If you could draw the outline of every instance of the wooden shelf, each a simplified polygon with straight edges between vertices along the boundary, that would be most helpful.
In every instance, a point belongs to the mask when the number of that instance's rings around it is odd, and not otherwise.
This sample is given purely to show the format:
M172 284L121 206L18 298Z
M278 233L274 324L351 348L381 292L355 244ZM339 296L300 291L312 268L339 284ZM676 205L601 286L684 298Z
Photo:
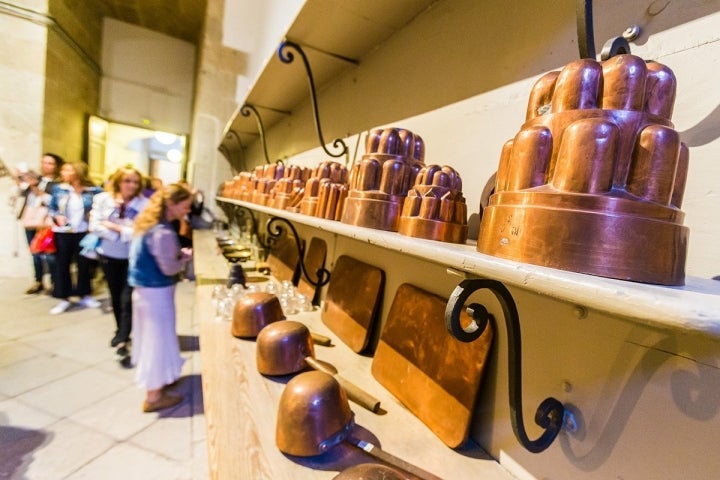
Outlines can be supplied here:
M255 341L234 338L230 332L231 322L216 319L212 299L213 283L220 283L227 275L228 264L219 252L211 230L194 231L195 257L194 261L197 283L194 316L200 327L200 345L204 402L211 475L212 479L330 479L343 469L358 463L375 462L372 458L345 443L320 456L309 458L290 457L280 453L275 444L275 428L278 400L290 376L272 379L259 374L256 369ZM331 347L316 346L316 358L333 364L343 376L381 400L381 415L375 414L351 403L357 426L354 434L374 443L386 451L444 478L485 478L495 480L507 480L514 478L483 450L470 442L463 449L450 450L419 420L375 380L370 371L372 358L356 354L345 345L321 321L320 310L288 316L288 319L303 322L313 331L329 337L334 341Z
M655 327L701 333L720 338L720 282L688 276L684 287L666 287L605 278L548 268L497 258L477 252L474 243L459 245L407 237L396 233L359 227L271 208L218 196L217 201L236 204L268 215L282 217L295 222L445 266L466 275L495 279L504 283L590 309L615 315Z
M200 325L200 346L202 365L203 394L212 479L330 479L349 466L361 463L378 463L372 458L345 443L320 456L303 458L286 456L275 446L275 432L278 401L287 381L292 377L271 378L263 376L256 371L255 341L232 338L229 321L215 320L212 300L212 285L197 285L194 316ZM316 347L317 358L333 364L343 376L381 400L381 415L374 414L351 402L356 424L354 434L379 446L384 450L443 478L482 478L494 480L508 480L515 478L480 448L472 444L460 450L449 449L422 423L375 380L370 373L372 358L357 355L341 342L320 320L319 311L292 315L287 318L305 323L313 331L333 338L333 347Z
M324 84L355 65L338 57L359 61L432 4L435 0L351 0L340 2L325 0L307 0L286 33L286 38L302 45L312 69L316 86L319 90ZM290 64L282 64L274 50L270 55L241 104L249 103L258 107L266 130L279 121L298 104L309 97L307 77L301 59L297 58ZM237 147L232 139L226 138L228 131L233 130L247 143L258 137L254 116L244 117L237 109L226 126L221 144L232 150ZM282 40L278 38L278 47Z

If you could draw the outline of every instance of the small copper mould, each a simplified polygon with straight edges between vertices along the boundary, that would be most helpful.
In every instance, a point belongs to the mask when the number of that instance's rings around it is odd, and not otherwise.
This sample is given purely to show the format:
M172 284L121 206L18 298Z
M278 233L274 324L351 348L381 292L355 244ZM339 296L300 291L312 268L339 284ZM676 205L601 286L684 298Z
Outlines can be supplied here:
M431 165L422 168L416 177L415 184L409 191L402 210L398 233L408 236L452 243L466 243L468 233L466 201L462 193L462 181L458 173L450 166Z
M530 92L525 122L516 136L504 144L498 169L496 187L483 214L477 248L481 252L504 258L560 269L612 278L664 285L683 285L689 232L683 225L684 213L680 210L686 182L689 159L688 150L670 121L676 94L676 79L669 67L628 54L616 56L602 62L589 59L578 60L540 78Z
M310 174L310 170L306 168L294 165L284 166L283 175L277 179L270 192L267 202L267 206L278 209L285 210L291 210L298 206L303 198L304 190L304 184Z
M330 161L320 162L313 171L311 176L305 184L303 199L299 206L299 212L308 215L331 220L340 220L348 193L348 186L347 181L348 175L347 168L338 162Z
M366 144L366 154L353 166L350 177L348 194L341 221L348 224L389 231L398 231L403 204L408 192L415 182L417 174L424 166L424 143L421 137L405 129L393 128L373 130L368 136Z

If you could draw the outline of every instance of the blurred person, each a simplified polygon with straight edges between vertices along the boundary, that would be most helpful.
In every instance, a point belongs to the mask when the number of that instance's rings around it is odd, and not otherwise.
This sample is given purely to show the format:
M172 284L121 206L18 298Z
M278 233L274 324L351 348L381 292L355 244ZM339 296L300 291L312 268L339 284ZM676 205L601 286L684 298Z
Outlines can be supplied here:
M133 236L134 220L147 204L148 200L143 194L143 175L136 169L130 166L119 168L110 178L106 186L106 191L95 196L89 219L89 231L100 237L100 242L96 249L110 295L112 308L116 324L116 330L110 342L110 347L117 347L117 354L122 357L127 357L129 353L127 347L132 327L132 310L131 299L132 289L127 282L128 272L130 242Z
M60 171L61 183L53 187L49 208L49 214L53 222L52 228L55 235L56 257L55 282L52 295L61 301L49 311L53 315L63 313L72 306L70 297L80 297L79 304L87 308L97 308L101 304L91 295L92 265L94 261L80 255L80 241L88 233L89 216L94 196L103 191L87 178L87 164L80 162L70 162L63 165ZM70 269L73 262L77 263L77 274L74 284Z
M65 161L58 155L47 152L41 157L39 174L32 170L18 174L18 180L22 186L19 196L21 203L18 217L23 223L28 245L41 225L33 221L28 221L33 212L45 209L48 205L50 198L49 194L59 180L59 169ZM48 253L32 254L35 283L24 292L31 295L44 292L43 277L46 270L49 274L51 280L47 290L51 291L55 281L55 255Z
M172 184L152 194L148 205L135 219L135 231L130 250L128 283L133 287L132 300L134 328L132 355L132 364L136 366L136 383L146 390L146 398L142 407L143 412L152 412L174 406L182 401L182 397L170 394L165 390L180 378L184 360L181 356L176 331L176 312L174 298L180 272L191 257L191 250L181 247L177 234L170 223L186 216L193 198L192 191L183 185Z
M157 177L149 177L146 181L145 188L143 192L144 196L149 197L156 191L163 188L163 182L161 178Z

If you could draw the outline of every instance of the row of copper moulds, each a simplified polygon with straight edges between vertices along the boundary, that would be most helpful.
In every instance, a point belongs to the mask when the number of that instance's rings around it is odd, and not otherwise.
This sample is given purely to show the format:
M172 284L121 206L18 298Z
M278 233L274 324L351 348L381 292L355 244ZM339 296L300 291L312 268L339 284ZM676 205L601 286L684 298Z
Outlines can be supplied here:
M515 261L612 278L664 285L684 285L688 234L681 208L690 157L671 121L676 92L676 79L670 68L626 53L601 62L589 59L577 60L538 79L530 92L525 120L516 136L503 145L494 192L482 215L477 251ZM312 169L282 164L258 166L251 172L243 172L222 186L222 196L354 225L395 232L412 237L462 244L468 240L467 209L459 173L448 165L425 165L425 144L420 136L401 127L371 130L366 140L366 153L349 169L335 161L324 161Z

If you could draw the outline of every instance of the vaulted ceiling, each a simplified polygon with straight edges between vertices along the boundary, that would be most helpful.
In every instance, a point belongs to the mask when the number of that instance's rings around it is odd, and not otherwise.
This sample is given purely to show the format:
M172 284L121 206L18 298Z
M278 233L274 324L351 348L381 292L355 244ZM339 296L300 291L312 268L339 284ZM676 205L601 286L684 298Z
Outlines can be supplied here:
M131 24L135 25L198 45L198 41L202 30L207 4L207 0L93 0L102 11L102 15Z

